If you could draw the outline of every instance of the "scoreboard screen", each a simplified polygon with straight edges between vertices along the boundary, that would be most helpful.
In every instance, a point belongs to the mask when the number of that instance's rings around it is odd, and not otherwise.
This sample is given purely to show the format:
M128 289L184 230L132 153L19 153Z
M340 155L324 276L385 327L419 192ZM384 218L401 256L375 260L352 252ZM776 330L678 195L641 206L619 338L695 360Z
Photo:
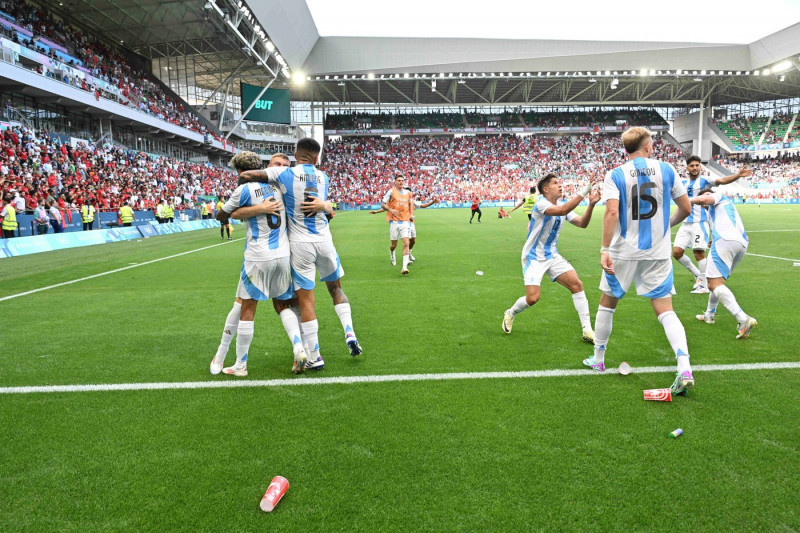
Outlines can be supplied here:
M270 88L258 99L250 112L245 116L245 120L261 122L287 124L291 124L290 97L290 91L283 89L274 89ZM263 88L262 87L241 83L242 111L247 110L259 94Z

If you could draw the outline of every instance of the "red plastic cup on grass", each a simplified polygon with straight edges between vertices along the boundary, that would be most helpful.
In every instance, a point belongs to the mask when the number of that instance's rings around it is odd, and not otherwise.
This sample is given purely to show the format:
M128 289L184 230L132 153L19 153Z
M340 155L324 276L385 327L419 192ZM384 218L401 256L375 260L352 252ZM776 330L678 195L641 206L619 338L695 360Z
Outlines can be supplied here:
M644 390L644 400L658 401L667 402L671 402L672 396L671 389L666 388L664 389L654 389Z
M260 506L261 510L265 512L271 512L275 507L287 491L289 487L289 483L287 479L281 476L275 476L272 480L268 488L261 501Z

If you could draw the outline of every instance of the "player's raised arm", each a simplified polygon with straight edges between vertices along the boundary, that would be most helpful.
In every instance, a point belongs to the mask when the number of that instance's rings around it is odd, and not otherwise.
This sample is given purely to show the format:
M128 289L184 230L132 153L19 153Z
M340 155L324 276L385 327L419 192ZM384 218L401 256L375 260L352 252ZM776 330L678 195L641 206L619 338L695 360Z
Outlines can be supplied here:
M591 219L594 207L600 200L600 192L596 190L591 192L588 198L589 201L588 206L584 214L579 216L575 215L570 219L568 214L568 221L579 228L587 228Z
M564 216L575 209L579 204L589 193L591 189L591 183L587 183L578 193L575 197L563 204L550 206L545 210L544 214L550 216Z
M239 185L250 182L274 182L280 174L287 170L285 167L269 167L265 169L251 170L240 172L238 182Z
M743 177L747 177L752 176L753 172L749 167L743 167L735 174L721 178L716 179L715 182L718 185L725 185L733 182Z
M421 203L417 206L416 202L415 205L415 207L423 208L427 208L435 204L436 202L436 198L425 203Z

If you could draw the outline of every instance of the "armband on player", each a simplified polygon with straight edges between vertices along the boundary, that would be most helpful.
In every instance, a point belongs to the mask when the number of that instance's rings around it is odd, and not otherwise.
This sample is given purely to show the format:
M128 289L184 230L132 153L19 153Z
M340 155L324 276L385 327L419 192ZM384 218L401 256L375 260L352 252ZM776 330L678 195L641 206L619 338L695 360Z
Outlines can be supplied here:
M601 246L601 253L608 253L609 251L609 246Z

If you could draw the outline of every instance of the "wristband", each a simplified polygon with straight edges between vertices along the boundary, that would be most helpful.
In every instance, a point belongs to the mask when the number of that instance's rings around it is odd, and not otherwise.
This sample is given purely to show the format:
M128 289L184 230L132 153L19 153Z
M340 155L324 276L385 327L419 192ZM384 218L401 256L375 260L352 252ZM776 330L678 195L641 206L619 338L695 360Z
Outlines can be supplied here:
M601 253L608 253L609 251L609 246L601 246Z
M579 195L584 197L588 195L591 190L592 186L590 182L578 193Z

